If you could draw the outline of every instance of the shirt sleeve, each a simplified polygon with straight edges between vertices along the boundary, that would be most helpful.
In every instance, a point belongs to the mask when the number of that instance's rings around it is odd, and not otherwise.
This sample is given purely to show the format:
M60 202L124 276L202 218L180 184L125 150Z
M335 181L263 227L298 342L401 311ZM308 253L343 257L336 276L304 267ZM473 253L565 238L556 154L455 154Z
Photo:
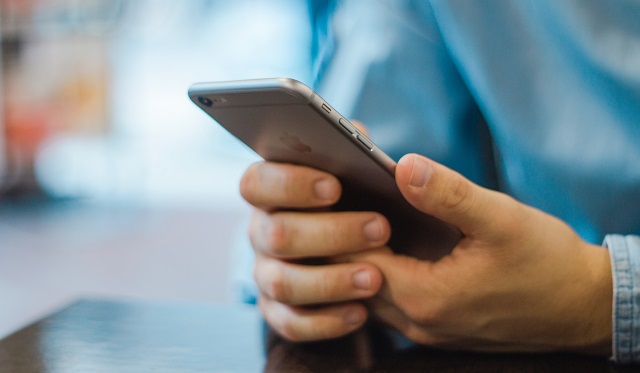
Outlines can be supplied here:
M615 361L622 364L635 363L640 362L640 236L606 235L604 245L609 249L613 278L613 356Z

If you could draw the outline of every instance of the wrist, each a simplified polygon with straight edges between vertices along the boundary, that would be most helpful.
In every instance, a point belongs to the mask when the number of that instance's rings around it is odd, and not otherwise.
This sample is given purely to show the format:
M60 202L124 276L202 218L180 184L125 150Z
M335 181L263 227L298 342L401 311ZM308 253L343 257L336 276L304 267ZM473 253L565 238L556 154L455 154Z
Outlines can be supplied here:
M584 334L581 340L581 345L577 348L582 352L604 355L612 355L613 301L613 285L611 265L609 254L605 248L595 245L587 244L585 252L587 256L587 281L585 281L585 309L580 311L584 315L578 319L584 320Z

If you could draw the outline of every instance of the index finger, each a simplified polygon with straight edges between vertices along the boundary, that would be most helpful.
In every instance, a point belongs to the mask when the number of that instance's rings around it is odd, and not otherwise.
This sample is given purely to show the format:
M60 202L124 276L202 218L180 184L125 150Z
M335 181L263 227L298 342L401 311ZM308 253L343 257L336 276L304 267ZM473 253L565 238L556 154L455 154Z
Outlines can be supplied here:
M340 183L336 177L328 173L307 167L290 164L270 162L259 162L249 167L241 179L240 192L244 199L255 207L266 209L291 208L310 208L331 206L339 200L342 191Z

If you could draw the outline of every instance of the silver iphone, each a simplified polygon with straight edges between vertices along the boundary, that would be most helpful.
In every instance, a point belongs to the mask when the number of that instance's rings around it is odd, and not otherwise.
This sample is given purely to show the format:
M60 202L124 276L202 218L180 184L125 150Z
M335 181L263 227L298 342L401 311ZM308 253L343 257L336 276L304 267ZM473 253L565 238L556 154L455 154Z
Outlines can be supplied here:
M192 101L228 131L266 160L309 166L335 175L342 183L343 195L333 209L337 211L378 211L390 221L392 232L389 246L396 252L430 260L436 260L449 252L461 240L461 233L457 228L417 210L404 199L396 185L394 177L395 162L310 88L299 81L287 78L274 78L223 82L197 83L189 88L189 96Z

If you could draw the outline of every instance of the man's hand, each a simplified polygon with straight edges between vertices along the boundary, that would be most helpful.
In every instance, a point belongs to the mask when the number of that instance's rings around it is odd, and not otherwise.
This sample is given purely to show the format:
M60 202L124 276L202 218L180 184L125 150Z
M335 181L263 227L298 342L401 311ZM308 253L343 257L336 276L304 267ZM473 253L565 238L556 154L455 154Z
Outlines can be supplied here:
M525 351L568 350L611 354L612 306L612 283L609 256L605 249L584 242L563 222L549 215L520 203L506 195L479 187L445 167L418 155L406 155L396 167L396 181L405 198L418 209L459 227L465 236L451 254L436 262L427 262L385 251L367 252L349 257L350 262L368 262L381 269L385 281L380 293L368 304L376 317L418 343L452 348L491 351Z
M369 313L419 343L444 347L490 351L527 351L568 350L603 353L611 353L612 283L608 253L603 248L585 243L562 221L504 195L476 186L456 173L421 156L408 155L396 167L396 181L405 198L418 209L459 227L465 236L451 254L435 262L422 261L393 253L384 246L392 232L384 216L370 212L325 212L341 195L339 180L331 175L305 167L265 162L255 164L245 174L241 183L242 196L256 208L250 229L250 236L256 255L255 277L261 292L259 304L267 322L284 337L297 341L333 338L352 332L364 323ZM309 265L308 258L321 259L323 266Z
M341 213L321 211L337 202L341 194L341 185L334 176L305 167L265 162L260 162L250 167L245 173L241 182L241 195L255 207L249 234L256 256L254 275L260 291L259 305L266 320L277 332L286 338L297 341L323 339L338 337L356 330L366 321L368 312L360 300L372 297L380 288L382 280L379 270L373 265L366 262L331 264L331 256L355 253L384 246L390 236L390 228L386 219L379 214L371 212L345 212ZM322 266L305 264L310 257L324 262Z

